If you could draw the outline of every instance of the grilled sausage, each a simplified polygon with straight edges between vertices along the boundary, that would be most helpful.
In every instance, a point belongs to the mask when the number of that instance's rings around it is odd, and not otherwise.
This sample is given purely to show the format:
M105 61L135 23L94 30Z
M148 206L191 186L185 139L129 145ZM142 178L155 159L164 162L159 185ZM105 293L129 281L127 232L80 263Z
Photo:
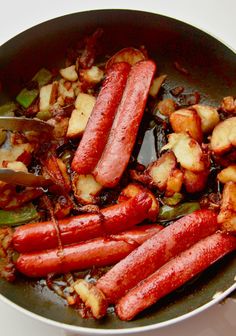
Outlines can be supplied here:
M147 225L124 232L120 234L96 238L92 240L78 244L66 246L61 250L55 249L38 252L29 253L20 255L16 262L16 268L22 273L29 277L41 277L46 276L50 273L59 274L77 270L81 270L96 266L98 267L112 265L114 264L126 256L138 246L158 232L163 228L159 225Z
M87 174L91 172L96 165L100 158L107 141L114 117L121 99L130 69L130 64L123 62L113 65L109 70L106 79L103 84L90 117L83 136L72 162L72 169L81 174Z
M204 270L228 253L236 249L236 237L223 233L216 233L200 241L168 262L158 270L129 291L119 302L116 307L117 316L122 320L132 320L137 314L153 304L162 297L175 290L193 277Z
M136 63L131 69L123 95L122 99L115 117L109 137L105 148L100 160L97 165L93 173L97 181L102 185L106 187L113 187L118 183L127 165L135 142L139 126L142 118L146 103L151 82L155 72L155 64L150 60Z
M215 232L218 227L216 214L209 210L198 210L191 214L181 218L174 223L165 228L128 255L127 257L118 263L102 277L97 281L97 286L106 296L109 301L113 303L123 296L126 292L132 288L155 271L169 260L195 243L205 237Z
M141 222L149 216L149 211L152 202L148 194L144 192L125 202L105 208L97 214L85 214L73 217L63 219L58 221L58 225L61 243L63 245L70 244L90 239L104 235L124 231ZM16 251L21 252L26 252L49 249L57 247L59 244L57 231L55 225L52 221L28 224L27 224L16 229L13 236L13 246Z

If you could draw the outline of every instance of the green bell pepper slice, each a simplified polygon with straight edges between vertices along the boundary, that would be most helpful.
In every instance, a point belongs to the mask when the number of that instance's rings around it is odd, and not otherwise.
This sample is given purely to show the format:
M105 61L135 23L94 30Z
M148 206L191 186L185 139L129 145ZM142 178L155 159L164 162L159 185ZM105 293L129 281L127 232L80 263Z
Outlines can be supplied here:
M163 200L164 204L171 206L174 206L181 202L183 199L183 195L180 193L175 193L173 196L169 197L164 197Z
M50 71L44 68L42 68L42 69L38 71L32 79L32 81L37 82L38 84L38 88L29 90L26 88L22 89L18 95L17 94L16 100L19 104L25 108L28 108L34 101L37 97L39 93L39 89L50 81L52 77L52 75Z
M13 102L10 102L6 103L4 105L0 106L0 116L7 116L12 117L14 116L14 112L17 108L16 104Z
M37 82L39 87L40 88L45 85L49 83L49 82L52 78L52 75L50 71L44 68L43 68L39 70L32 79L32 80Z
M31 203L14 210L0 210L0 226L16 226L24 224L30 222L39 220L39 216L34 205Z
M185 202L187 203L183 203L174 207L166 205L162 206L160 209L159 215L158 216L158 220L163 221L170 221L186 215L191 213L195 211L196 210L200 209L200 204L197 202Z
M37 97L39 93L39 91L40 90L36 89L29 90L25 88L23 89L22 89L20 93L17 95L16 100L19 104L25 108L28 108L34 101Z

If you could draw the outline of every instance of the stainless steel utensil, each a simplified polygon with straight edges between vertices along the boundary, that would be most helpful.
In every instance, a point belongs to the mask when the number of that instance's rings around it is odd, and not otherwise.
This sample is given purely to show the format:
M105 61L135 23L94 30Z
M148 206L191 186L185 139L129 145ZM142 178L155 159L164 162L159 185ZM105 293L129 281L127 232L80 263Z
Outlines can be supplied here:
M5 130L16 131L36 131L42 133L46 133L50 137L52 136L53 126L45 122L38 119L34 119L22 117L0 117L0 128ZM4 168L0 168L0 180L12 184L25 186L32 187L42 187L46 186L52 182L48 179L45 179L42 175L38 176L33 174L20 171L15 171L11 169Z
M48 133L49 136L52 136L53 126L39 119L34 118L34 119L22 117L6 117L2 116L4 117L0 117L0 128L5 129L3 130L18 131L36 131L42 133Z
M43 187L48 186L51 182L51 180L45 178L41 175L38 176L31 173L28 173L20 171L15 171L11 169L5 168L0 168L0 180L10 184L19 185L29 187Z

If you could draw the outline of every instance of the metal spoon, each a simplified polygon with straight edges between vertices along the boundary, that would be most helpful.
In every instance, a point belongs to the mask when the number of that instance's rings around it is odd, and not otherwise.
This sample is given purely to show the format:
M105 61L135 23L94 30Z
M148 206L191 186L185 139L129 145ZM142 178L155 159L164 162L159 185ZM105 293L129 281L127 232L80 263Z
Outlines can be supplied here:
M53 182L49 179L44 178L42 175L37 176L31 173L28 173L20 171L15 171L11 169L5 168L0 168L0 180L10 184L19 185L29 187L45 187L52 183Z
M42 133L47 133L47 136L51 137L53 132L53 126L45 122L38 119L34 119L22 117L0 117L0 128L5 130L16 131L36 131ZM10 184L26 186L31 187L42 187L47 186L52 183L50 179L45 179L42 175L38 176L33 174L20 171L15 171L11 169L5 168L0 168L0 180Z
M34 118L34 119L22 117L6 117L2 116L4 117L0 117L0 126L3 130L18 131L36 131L42 133L48 133L49 136L52 136L52 132L54 128L55 127L39 119Z

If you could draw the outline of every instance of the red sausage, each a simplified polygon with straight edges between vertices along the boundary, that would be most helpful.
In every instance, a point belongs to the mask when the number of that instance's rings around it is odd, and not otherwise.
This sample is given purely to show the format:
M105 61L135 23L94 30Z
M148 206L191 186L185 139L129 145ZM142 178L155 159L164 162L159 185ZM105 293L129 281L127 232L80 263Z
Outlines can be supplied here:
M148 194L144 192L131 199L126 202L105 208L98 214L86 214L68 218L58 221L58 225L60 232L61 243L64 245L70 244L90 239L101 236L105 234L110 234L120 232L126 230L148 218L148 213L152 202ZM55 226L52 221L28 224L27 224L16 229L13 236L13 246L16 251L21 252L26 252L49 249L54 248L58 246L58 236Z
M217 215L213 212L209 210L199 210L182 218L167 227L140 246L117 264L102 277L97 281L97 286L105 295L110 302L115 302L125 294L125 293L151 274L173 257L186 249L201 239L215 232L218 228L217 219Z
M97 98L96 102L82 138L72 162L72 169L81 174L88 174L94 169L101 156L107 141L114 117L121 99L130 69L130 64L122 62L114 64L109 70L106 79L103 84L100 92Z
M16 267L20 272L30 277L41 277L46 276L50 273L60 274L75 270L81 270L96 266L106 266L114 264L126 256L139 245L162 229L161 225L147 225L115 235L96 238L92 240L78 244L64 247L62 252L57 250L59 249L48 250L41 252L36 252L25 254L21 254L17 260Z
M131 69L124 92L122 99L115 117L109 137L105 148L100 160L97 165L93 173L97 181L102 185L108 187L113 187L118 183L128 163L136 138L138 130L144 111L152 79L155 72L155 64L150 60L136 63Z
M236 249L236 237L228 235L224 233L216 233L200 241L187 250L171 260L150 276L141 282L127 293L118 303L116 307L117 316L122 320L132 320L137 314L153 304L161 298L179 287L196 275L204 270L228 253Z

